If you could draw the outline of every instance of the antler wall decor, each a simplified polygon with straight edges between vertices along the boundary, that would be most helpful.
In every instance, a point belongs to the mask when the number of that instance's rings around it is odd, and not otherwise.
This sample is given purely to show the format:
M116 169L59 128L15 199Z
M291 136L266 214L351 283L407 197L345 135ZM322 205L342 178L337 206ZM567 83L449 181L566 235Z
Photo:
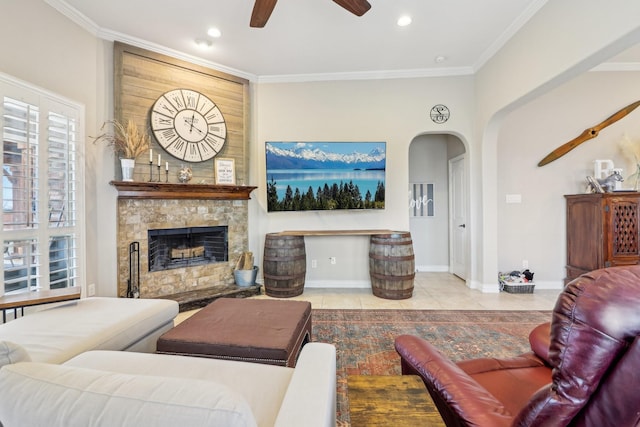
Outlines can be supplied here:
M583 143L596 137L601 130L623 118L624 117L640 106L640 101L637 101L621 109L600 123L593 127L586 129L577 137L559 147L554 150L538 163L539 168L559 158Z

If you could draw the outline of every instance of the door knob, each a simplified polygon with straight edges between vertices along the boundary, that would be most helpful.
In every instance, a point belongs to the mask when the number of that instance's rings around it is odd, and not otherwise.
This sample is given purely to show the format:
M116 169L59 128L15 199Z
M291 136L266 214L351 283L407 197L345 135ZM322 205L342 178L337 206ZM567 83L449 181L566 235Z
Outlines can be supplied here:
M462 228L466 228L466 225L464 224L459 225L458 227Z

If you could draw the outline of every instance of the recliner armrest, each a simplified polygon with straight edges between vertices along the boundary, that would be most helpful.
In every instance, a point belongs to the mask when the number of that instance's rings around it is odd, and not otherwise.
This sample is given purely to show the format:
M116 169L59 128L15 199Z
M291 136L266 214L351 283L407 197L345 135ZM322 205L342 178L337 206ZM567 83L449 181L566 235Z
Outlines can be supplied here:
M551 324L549 321L538 326L531 331L529 335L529 341L532 351L548 365L550 366L549 357L549 351L551 339Z
M505 407L457 365L445 357L433 346L425 340L415 336L403 335L395 338L395 347L402 359L403 365L403 373L409 373L407 368L411 368L416 374L420 375L440 412L447 426L459 426L498 427L511 425L513 415L508 413Z
M509 358L498 359L494 358L480 358L461 361L456 363L463 371L470 375L510 369L514 369L533 368L546 366L543 360L537 356L534 352L529 352L521 355Z

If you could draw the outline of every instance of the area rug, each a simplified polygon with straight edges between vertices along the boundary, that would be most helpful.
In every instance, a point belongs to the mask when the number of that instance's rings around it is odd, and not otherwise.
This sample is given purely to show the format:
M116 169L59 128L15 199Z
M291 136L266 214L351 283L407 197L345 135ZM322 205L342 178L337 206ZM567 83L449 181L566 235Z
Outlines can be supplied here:
M459 311L437 310L358 310L314 309L312 313L312 341L333 343L337 350L337 424L341 427L349 426L347 383L347 375L401 375L400 360L394 348L394 337L404 334L416 335L427 339L454 361L479 357L505 357L529 351L528 334L536 325L551 320L551 311Z

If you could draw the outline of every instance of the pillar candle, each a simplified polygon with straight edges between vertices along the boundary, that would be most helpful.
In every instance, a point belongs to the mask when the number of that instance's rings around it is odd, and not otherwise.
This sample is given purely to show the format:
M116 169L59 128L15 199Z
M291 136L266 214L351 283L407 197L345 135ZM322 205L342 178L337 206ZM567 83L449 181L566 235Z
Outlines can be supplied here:
M168 162L166 162L165 166L165 170L168 171L169 169Z
M161 164L161 156L162 155L158 154L158 161L157 159L158 163L158 166L162 165Z

